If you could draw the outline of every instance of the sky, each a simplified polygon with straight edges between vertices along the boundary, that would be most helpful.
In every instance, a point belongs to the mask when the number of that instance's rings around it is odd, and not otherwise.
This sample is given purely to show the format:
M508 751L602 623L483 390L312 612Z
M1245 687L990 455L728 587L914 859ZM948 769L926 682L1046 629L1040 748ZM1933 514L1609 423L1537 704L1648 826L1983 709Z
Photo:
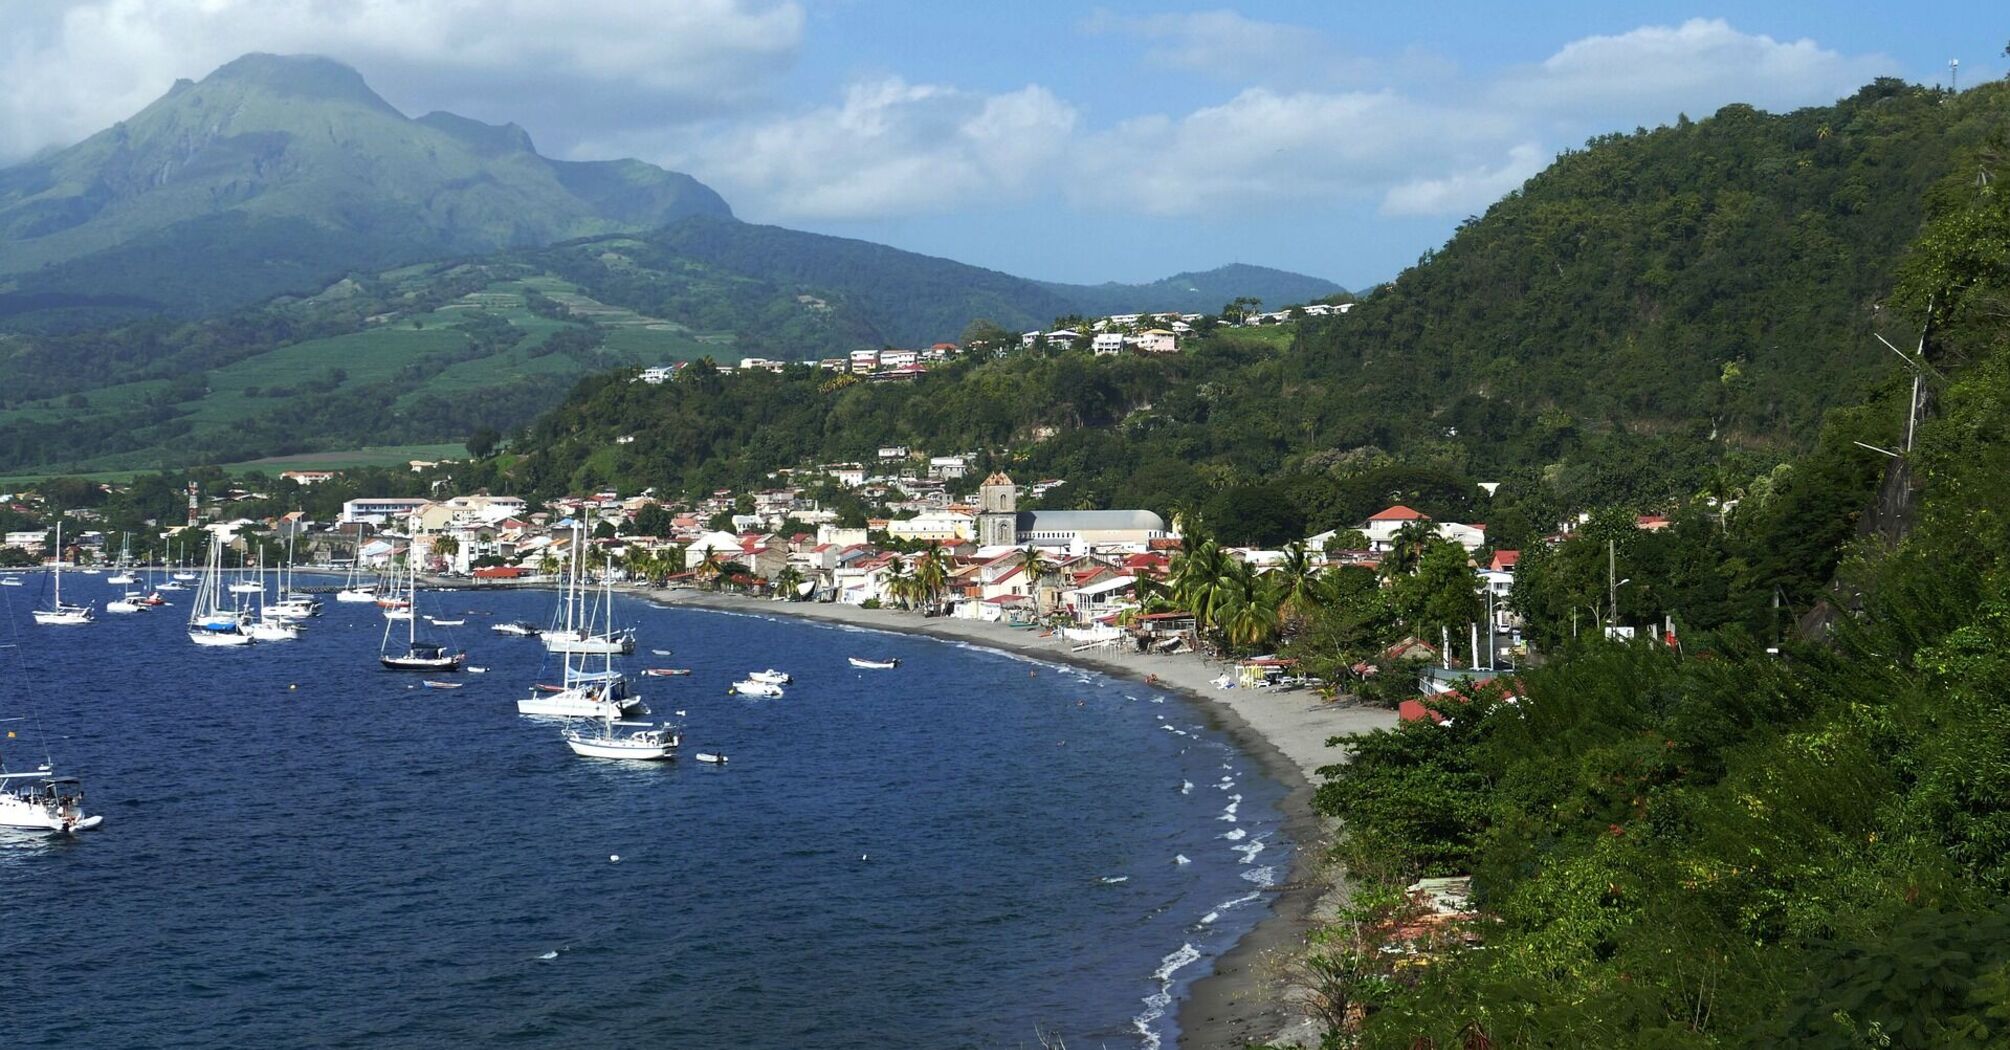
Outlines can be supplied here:
M1734 101L1777 112L1834 101L1879 75L1944 86L1958 58L1960 87L2006 76L2010 19L2001 3L1779 3L1710 8L1660 3L1289 2L1217 6L1135 2L990 4L871 0L0 0L0 165L79 140L146 106L179 77L197 79L244 51L326 54L356 67L385 98L412 116L436 109L525 126L544 154L573 160L631 156L692 174L722 193L742 219L866 239L1046 280L1141 281L1240 261L1310 273L1358 290L1389 278L1557 156L1596 135L1703 117Z

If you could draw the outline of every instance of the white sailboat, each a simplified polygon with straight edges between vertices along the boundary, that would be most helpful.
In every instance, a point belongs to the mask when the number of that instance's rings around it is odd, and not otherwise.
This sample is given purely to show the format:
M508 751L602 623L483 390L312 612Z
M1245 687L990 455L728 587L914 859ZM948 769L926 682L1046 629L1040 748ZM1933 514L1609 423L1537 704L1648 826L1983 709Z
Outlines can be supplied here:
M87 815L84 810L84 796L78 778L57 776L46 763L41 769L31 772L15 773L0 771L0 827L27 830L72 833L98 827L103 821L102 815Z
M363 567L361 553L361 544L360 540L342 587L336 592L335 600L340 603L359 603L374 602L378 596L375 586L364 586L362 579Z
M294 590L294 537L289 535L286 554L287 564L281 568L276 583L276 600L267 607L263 614L266 619L295 622L319 615L322 609L322 602L312 595Z
M272 617L272 607L267 604L265 588L261 585L258 592L259 611L256 619L247 618L243 629L255 640L261 642L277 642L297 640L300 636L300 627L289 620ZM259 557L259 578L263 580L262 548Z
M225 608L222 603L221 536L212 535L207 567L202 575L188 622L188 636L193 643L205 647L233 647L251 645L255 639L245 630L244 618L238 611Z
M599 727L597 731L584 731L570 724L562 733L563 738L573 752L584 757L649 761L671 760L681 742L681 735L674 726L603 718L590 720ZM615 733L616 727L634 727L635 731L623 734Z
M66 605L62 599L62 574L63 560L62 527L59 519L55 533L55 559L53 567L53 603L49 609L35 609L32 614L35 623L42 625L84 625L92 622L93 611L90 605Z
M614 667L614 650L606 650L595 654L568 652L562 654L563 680L559 685L540 684L534 686L530 695L517 703L519 714L593 718L618 721L626 715L648 712L640 696L633 692L624 674ZM603 608L610 621L612 616L611 587L610 583ZM590 610L582 629L590 635L594 625ZM600 656L600 668L595 670L588 667L592 655Z
M450 672L461 670L466 660L465 652L452 649L448 646L428 641L422 642L417 638L416 627L419 617L415 615L418 591L416 586L417 566L413 562L406 573L410 581L410 597L402 618L408 627L404 654L397 654L390 648L395 624L387 615L384 638L380 646L380 663L385 669L405 671Z
M130 533L123 533L121 550L117 565L118 571L106 579L106 583L117 586L131 586L137 583L137 577L131 572L130 557Z
M569 559L568 583L562 608L564 625L540 633L546 651L558 654L627 655L635 652L636 644L633 629L613 627L611 599L608 604L606 630L597 634L592 628L594 615L588 604L583 583L585 534L583 527L575 524Z

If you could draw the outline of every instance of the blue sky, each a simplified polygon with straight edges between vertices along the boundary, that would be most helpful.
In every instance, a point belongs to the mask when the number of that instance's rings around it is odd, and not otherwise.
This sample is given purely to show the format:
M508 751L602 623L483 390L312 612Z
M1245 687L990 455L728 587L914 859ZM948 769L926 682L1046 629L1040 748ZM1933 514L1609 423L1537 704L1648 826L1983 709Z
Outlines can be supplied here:
M321 52L354 64L393 103L413 115L437 108L525 125L547 154L578 158L631 155L692 173L722 191L743 218L869 239L1044 279L1137 281L1239 260L1308 272L1358 288L1389 277L1552 158L1595 134L1705 115L1732 101L1778 110L1831 101L1879 74L1944 84L1948 58L1960 58L1964 86L2004 75L2010 20L2001 4L1941 3L1920 16L1892 3L1773 4L1717 9L1658 4L1272 3L1223 6L1123 2L979 4L833 0L202 0L9 0L14 30L0 39L0 160L78 139L145 105L178 76L197 78L242 51Z

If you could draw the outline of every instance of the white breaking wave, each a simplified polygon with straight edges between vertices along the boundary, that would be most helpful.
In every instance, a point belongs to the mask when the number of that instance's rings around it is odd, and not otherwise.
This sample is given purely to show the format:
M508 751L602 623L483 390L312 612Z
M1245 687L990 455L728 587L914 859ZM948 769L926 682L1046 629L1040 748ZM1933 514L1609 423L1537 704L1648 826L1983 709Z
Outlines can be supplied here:
M1248 833L1243 829L1237 828L1229 831L1218 837L1231 841L1241 841Z
M1174 861L1176 865L1186 865L1192 862L1184 854L1176 854Z
M1245 870L1241 875L1243 879L1265 888L1273 887L1276 883L1276 868L1269 866Z
M1232 847L1233 851L1241 855L1241 864L1248 865L1254 863L1254 858L1266 848L1265 843L1260 839L1256 839L1243 845Z
M1190 795L1194 786L1191 781L1183 781L1179 792L1183 795Z
M1127 882L1129 877L1127 876L1105 876L1098 879L1099 882L1106 885L1112 885Z
M1174 973L1199 959L1202 954L1190 943L1185 943L1180 948L1164 957L1159 968L1151 976L1159 985L1159 989L1142 1000L1146 1009L1132 1019L1142 1045L1150 1050L1159 1050L1163 1039L1154 1024L1163 1018L1172 1001L1171 988Z

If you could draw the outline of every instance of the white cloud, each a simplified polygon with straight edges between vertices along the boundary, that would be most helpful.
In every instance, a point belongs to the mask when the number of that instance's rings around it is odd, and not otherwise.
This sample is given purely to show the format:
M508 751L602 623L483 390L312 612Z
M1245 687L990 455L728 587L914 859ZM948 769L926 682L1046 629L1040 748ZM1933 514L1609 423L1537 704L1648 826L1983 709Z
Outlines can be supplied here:
M1415 179L1390 188L1384 195L1381 210L1384 215L1400 216L1470 214L1479 212L1521 185L1548 165L1552 156L1533 143L1522 143L1511 148L1504 162L1493 166L1484 165L1437 178Z
M1079 118L1075 109L1039 85L995 95L886 78L852 84L842 103L746 126L729 127L663 159L715 185L748 214L777 219L853 219L924 214L1020 193L1060 164Z
M1895 63L1880 55L1846 56L1805 39L1784 43L1764 34L1742 34L1724 20L1693 19L1678 26L1646 26L1618 35L1588 37L1569 43L1539 65L1510 73L1498 86L1496 95L1503 103L1545 118L1627 116L1656 123L1672 120L1679 111L1704 116L1733 101L1777 111L1831 102L1878 76L1895 72Z
M1273 209L1346 196L1377 195L1423 171L1453 163L1476 164L1494 147L1504 148L1517 129L1492 114L1429 104L1391 92L1283 93L1250 88L1222 105L1204 108L1177 119L1161 116L1131 121L1088 142L1083 151L1083 179L1076 191L1088 200L1163 215L1197 215Z
M1476 212L1539 171L1552 159L1556 145L1620 127L1669 123L1681 112L1706 114L1734 101L1777 110L1835 100L1892 66L1881 56L1845 56L1805 40L1786 42L1739 32L1723 21L1694 20L1677 27L1644 27L1616 36L1592 36L1565 45L1546 60L1479 83L1425 80L1424 92L1245 89L1227 102L1186 113L1136 118L1088 140L1075 192L1080 199L1159 215L1201 215L1307 206L1351 196L1379 200L1383 215L1459 215ZM1089 29L1127 28L1153 40L1172 39L1178 48L1146 51L1146 60L1225 69L1248 42L1288 28L1219 13L1122 20L1099 14Z
M40 17L10 9L9 44L0 45L0 158L77 140L131 114L163 93L176 77L200 78L219 65L247 51L322 53L356 65L375 84L431 85L449 98L414 100L426 104L486 94L525 97L550 94L557 85L644 95L661 118L682 108L709 115L759 92L793 60L801 44L805 14L792 0L424 0L76 0L39 9Z
M1248 19L1232 9L1126 17L1099 9L1083 22L1083 29L1089 33L1129 36L1151 41L1144 54L1147 63L1163 68L1203 73L1244 81L1266 81L1280 69L1308 64L1331 53L1323 34L1306 27Z

